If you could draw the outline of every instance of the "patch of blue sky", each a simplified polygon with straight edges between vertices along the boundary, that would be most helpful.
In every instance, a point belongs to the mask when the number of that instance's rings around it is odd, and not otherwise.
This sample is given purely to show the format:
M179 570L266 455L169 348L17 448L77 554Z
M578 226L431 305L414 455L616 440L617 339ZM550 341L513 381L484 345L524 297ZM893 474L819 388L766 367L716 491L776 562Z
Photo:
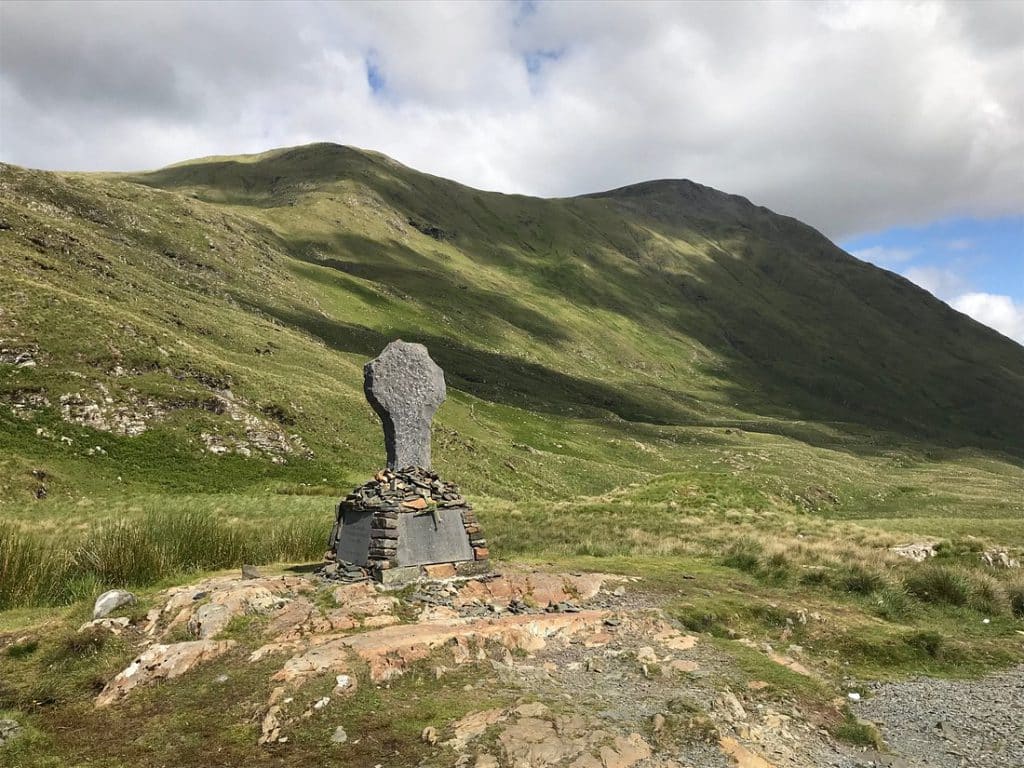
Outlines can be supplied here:
M524 53L523 58L528 73L533 77L540 75L544 66L561 58L564 54L564 50L535 50Z
M515 12L513 20L513 24L516 26L523 24L528 18L536 13L537 9L537 4L536 0L513 0L513 5Z
M374 94L380 94L385 90L386 84L386 79L383 72L374 60L375 56L371 56L366 59L366 75L367 81L371 89Z
M846 240L839 245L857 257L914 279L921 275L945 276L947 285L958 285L961 292L978 291L1009 296L1018 301L1024 300L1024 216L1007 216L993 219L952 218L917 227L899 227Z

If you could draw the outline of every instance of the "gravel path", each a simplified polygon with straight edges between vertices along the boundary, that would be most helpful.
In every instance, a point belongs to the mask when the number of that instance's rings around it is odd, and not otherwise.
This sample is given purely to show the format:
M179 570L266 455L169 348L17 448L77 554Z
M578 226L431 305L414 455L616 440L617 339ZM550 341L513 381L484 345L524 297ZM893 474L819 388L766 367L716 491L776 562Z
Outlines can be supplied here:
M907 766L935 768L1021 768L1024 764L1024 665L971 681L955 681L935 679L917 679L898 683L876 684L871 696L856 706L859 716L878 723L888 744Z

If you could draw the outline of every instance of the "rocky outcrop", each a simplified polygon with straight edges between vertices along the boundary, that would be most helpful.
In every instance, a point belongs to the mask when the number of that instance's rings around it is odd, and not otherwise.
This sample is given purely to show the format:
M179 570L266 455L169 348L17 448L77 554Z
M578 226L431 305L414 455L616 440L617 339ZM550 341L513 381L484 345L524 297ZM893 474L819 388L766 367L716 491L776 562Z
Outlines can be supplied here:
M235 647L236 642L232 640L221 641L199 640L170 644L155 644L147 649L106 685L95 700L96 707L105 707L126 696L136 687L149 684L159 680L174 679L184 674L202 662L215 658Z

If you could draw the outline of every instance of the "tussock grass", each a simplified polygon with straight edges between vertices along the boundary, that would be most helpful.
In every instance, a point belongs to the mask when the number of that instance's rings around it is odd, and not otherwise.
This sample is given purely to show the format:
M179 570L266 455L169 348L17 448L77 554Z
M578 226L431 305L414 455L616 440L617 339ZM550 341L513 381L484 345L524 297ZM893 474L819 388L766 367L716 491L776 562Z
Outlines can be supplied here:
M980 612L992 616L1006 615L1010 609L1009 598L1006 588L998 579L991 575L983 573L973 574L971 578L972 586L972 592L970 600L971 607Z
M875 609L879 616L889 621L904 621L916 615L919 609L919 604L908 592L902 584L894 584L883 588L875 594Z
M1024 576L1017 576L1008 584L1007 589L1008 599L1012 613L1016 617L1024 619Z
M942 660L946 651L946 641L942 634L936 631L928 630L917 631L904 636L904 643L911 648L924 654L936 660Z
M959 567L934 564L928 564L911 571L904 579L904 583L909 592L924 602L957 606L964 606L969 602L972 592L971 580L966 570Z
M754 538L743 538L730 545L725 551L721 559L722 564L752 574L756 574L760 568L761 559L764 554L764 546Z
M250 521L225 520L207 512L164 513L156 512L133 519L108 522L91 529L78 543L59 542L6 525L0 526L0 610L17 607L70 603L113 587L141 587L192 572L287 560L304 561L321 556L324 548L324 521L295 519L257 525Z
M846 566L837 578L837 583L844 591L865 595L869 595L879 591L887 586L888 581L885 573L873 566L858 562L854 562Z

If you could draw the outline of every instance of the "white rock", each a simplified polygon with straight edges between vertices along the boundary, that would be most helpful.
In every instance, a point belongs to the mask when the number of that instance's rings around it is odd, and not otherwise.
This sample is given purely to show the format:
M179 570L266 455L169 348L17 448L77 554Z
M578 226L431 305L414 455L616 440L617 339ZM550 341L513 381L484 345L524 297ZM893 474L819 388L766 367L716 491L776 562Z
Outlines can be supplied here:
M335 730L331 738L331 742L340 744L344 743L349 739L345 730L342 726L338 726Z
M637 652L637 660L642 663L657 663L658 659L653 648L649 646L643 646Z
M352 678L348 675L344 674L340 674L336 676L336 690L344 691L351 687L353 682Z
M861 695L857 692L849 692L847 696L850 701L855 702L859 702L861 699Z
M135 604L136 600L135 596L131 593L124 590L117 589L107 591L99 596L94 604L93 619L105 618L115 610L125 605Z
M119 635L129 626L130 622L129 617L118 617L114 618L107 618L97 619L84 623L77 631L82 632L96 628L105 630L115 635Z

